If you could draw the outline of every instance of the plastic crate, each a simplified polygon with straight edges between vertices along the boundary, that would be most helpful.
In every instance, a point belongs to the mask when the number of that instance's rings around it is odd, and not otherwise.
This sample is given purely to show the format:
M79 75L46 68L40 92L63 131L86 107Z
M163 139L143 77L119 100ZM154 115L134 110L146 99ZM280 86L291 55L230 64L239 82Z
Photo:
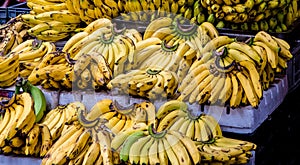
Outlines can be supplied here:
M30 9L28 7L26 2L22 2L24 3L21 3L14 5L8 7L7 10L7 19L10 20L10 19L15 17L21 14L28 13L30 12Z
M5 24L7 21L7 8L0 8L0 24Z

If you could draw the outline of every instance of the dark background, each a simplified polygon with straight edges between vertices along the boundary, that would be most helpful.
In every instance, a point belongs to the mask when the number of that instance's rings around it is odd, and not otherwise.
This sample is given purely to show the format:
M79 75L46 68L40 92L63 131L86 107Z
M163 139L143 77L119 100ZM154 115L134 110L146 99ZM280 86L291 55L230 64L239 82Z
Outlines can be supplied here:
M257 148L255 152L255 165L300 165L300 150L298 150L300 147L300 138L297 136L300 132L300 87L296 87L296 88L288 93L282 103L254 132L250 134L239 134L224 132L224 136L238 138L238 139L247 140L251 141L257 144Z

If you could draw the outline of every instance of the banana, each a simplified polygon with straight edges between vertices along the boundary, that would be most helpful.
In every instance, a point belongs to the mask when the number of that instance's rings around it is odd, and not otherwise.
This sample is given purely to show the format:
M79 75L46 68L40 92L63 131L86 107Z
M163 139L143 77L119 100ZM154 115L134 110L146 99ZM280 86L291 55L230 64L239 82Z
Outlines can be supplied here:
M211 75L209 70L205 70L204 73L202 73L197 76L196 77L195 81L196 81L195 85L190 84L190 85L186 87L186 91L182 91L180 95L177 99L179 100L181 99L185 99L185 97L189 97L188 100L190 103L194 102L199 94L206 85L211 81L214 76L212 74Z
M212 23L206 21L202 23L201 22L200 26L206 33L210 38L211 39L213 39L219 37L219 33L216 28Z
M133 133L128 136L124 142L122 147L120 151L120 157L121 161L125 161L125 162L129 160L130 147L131 147L134 142L136 142L136 140L140 138L145 136L144 132L142 131L137 131Z
M176 123L178 118L185 117L186 115L181 109L177 109L175 110L174 110L170 112L165 116L159 120L159 123L157 127L157 131L159 132L164 130L164 129L168 128L174 124L175 123Z
M62 10L58 11L50 11L41 13L36 15L35 17L37 20L46 21L60 21L66 23L80 23L81 21L80 16L72 13L67 10Z
M34 151L35 147L35 145L37 145L39 137L40 130L38 125L36 124L35 124L32 129L28 132L28 134L26 138L25 145L25 155L32 155Z
M88 36L89 33L87 32L79 32L74 35L67 41L62 49L63 52L68 52L74 44L78 42L82 39Z
M168 17L161 17L156 19L152 21L151 22L151 23L146 27L144 35L143 34L143 39L145 39L150 38L153 34L155 32L159 29L163 27L167 27L171 25L172 21L172 19Z
M261 65L258 69L259 73L259 75L262 75L263 70L264 70L266 65L267 65L268 60L267 57L267 53L263 47L255 45L251 45L252 48L261 56L262 60L263 60Z
M53 139L54 140L55 140L60 137L61 133L63 129L63 127L65 123L66 118L66 114L65 110L62 110L59 116L60 116L57 122L57 120L54 120L54 125L52 127L52 124L53 122L49 123L49 126L48 124L50 131L51 135Z
M260 46L264 48L267 54L268 63L270 63L272 68L276 68L278 64L278 52L276 52L272 49L266 44L265 43L260 41L257 41L252 44L259 46Z
M8 70L16 68L12 66L14 66L14 64L19 63L19 55L16 53L11 53L11 54L7 56L7 57L3 59L4 58L1 58L0 67L1 65L0 70L0 72L1 74L8 71Z
M101 156L100 148L100 144L97 142L93 141L91 145L89 146L87 151L86 152L82 161L82 164L92 164L96 162L97 158L100 159L101 159L100 154Z
M156 116L156 118L160 120L161 119L165 116L170 112L174 110L181 109L182 111L186 111L188 107L186 103L178 100L172 100L168 101L162 105L161 105L157 111Z
M207 115L201 115L201 120L203 120L207 125L210 129L212 133L212 137L221 136L222 136L222 131L220 126L218 122L213 116L209 115L205 114Z
M71 160L76 158L82 151L87 144L88 146L88 144L91 139L91 137L89 133L88 132L84 132L75 140L77 141L73 144L70 145L72 145L71 149L67 152L66 156L68 157L66 158Z
M255 92L253 88L253 85L250 79L250 77L246 77L243 72L237 72L236 75L238 79L241 84L246 95L247 99L252 107L257 108L259 103L259 101Z
M19 100L24 100L22 101L23 103L23 112L18 121L16 126L15 127L16 130L19 130L23 128L27 123L28 119L30 119L29 115L30 116L35 116L34 112L33 107L34 106L33 99L30 95L30 94L25 92L23 93L18 96L19 98Z
M47 125L41 124L39 124L40 133L41 139L41 145L40 149L39 156L43 158L46 154L52 145L53 143L53 139L51 135L50 130Z
M260 31L257 33L256 34L253 40L254 42L259 41L263 42L264 43L270 48L275 51L278 52L280 51L280 48L275 39L268 33L264 31Z
M255 64L252 63L248 61L243 61L239 62L239 64L240 65L246 68L250 76L250 78L252 82L254 89L259 100L260 99L261 99L263 95L263 92L261 84L260 76L256 68Z
M171 148L175 154L179 163L182 164L191 164L192 160L190 158L187 150L179 138L176 137L178 136L173 135L172 132L168 132L165 136L165 137Z
M227 36L220 36L216 37L212 39L206 44L202 50L201 54L202 53L203 54L207 52L209 52L213 50L217 49L222 46L225 45L232 43L235 43L235 39L233 38L231 38Z
M12 139L10 139L8 143L9 145L10 146L14 148L18 148L24 145L25 144L24 139L18 136L13 137Z
M10 107L11 111L15 111L15 117L12 119L11 119L13 123L9 125L7 125L6 129L8 130L5 136L6 140L10 140L11 139L16 135L17 131L17 130L14 129L18 121L18 120L22 114L23 110L24 110L22 105L18 104L12 104Z
M140 157L142 148L146 145L146 144L152 137L148 135L138 139L136 142L134 142L130 148L129 155L129 162L133 164L135 163L136 164L140 162Z

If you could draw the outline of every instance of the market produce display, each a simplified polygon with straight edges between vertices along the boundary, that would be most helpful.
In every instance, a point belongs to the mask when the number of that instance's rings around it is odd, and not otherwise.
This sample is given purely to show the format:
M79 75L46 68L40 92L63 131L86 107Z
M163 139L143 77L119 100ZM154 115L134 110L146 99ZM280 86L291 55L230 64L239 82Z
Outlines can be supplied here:
M38 1L28 0L27 5L30 9L29 13L20 15L1 26L0 57L0 88L15 87L15 92L11 99L0 101L0 153L41 158L41 164L211 164L248 164L257 146L253 142L225 137L217 119L203 112L201 107L215 105L229 109L248 107L255 109L259 107L261 101L279 74L285 74L289 62L293 57L290 43L272 33L287 31L298 18L298 1L255 1L251 0L241 1L208 1L202 0L156 1L132 0L126 1L100 0L96 1L46 0ZM100 98L89 110L82 101L70 101L65 104L60 104L51 110L46 108L47 101L43 92L87 92L104 93L110 98ZM238 29L256 31L254 35L242 39L221 34L218 29L227 27ZM144 100L125 105L119 100L110 96L123 96ZM144 31L129 27L133 20L143 22ZM61 48L56 45L59 40L64 42Z

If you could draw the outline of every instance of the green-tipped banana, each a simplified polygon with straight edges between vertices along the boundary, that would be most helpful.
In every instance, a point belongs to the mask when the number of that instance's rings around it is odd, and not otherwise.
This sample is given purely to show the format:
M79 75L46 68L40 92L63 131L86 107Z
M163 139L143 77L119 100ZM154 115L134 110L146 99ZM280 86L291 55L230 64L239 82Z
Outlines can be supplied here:
M133 133L129 136L128 136L124 142L120 151L120 160L124 162L127 162L129 159L129 154L130 148L134 142L135 142L140 138L144 136L145 136L144 131L137 131Z
M29 81L24 81L24 84L23 82L22 87L23 91L30 93L34 101L34 109L36 117L36 122L39 122L43 117L45 113L47 105L46 99L44 94L42 90L36 86L32 85Z

